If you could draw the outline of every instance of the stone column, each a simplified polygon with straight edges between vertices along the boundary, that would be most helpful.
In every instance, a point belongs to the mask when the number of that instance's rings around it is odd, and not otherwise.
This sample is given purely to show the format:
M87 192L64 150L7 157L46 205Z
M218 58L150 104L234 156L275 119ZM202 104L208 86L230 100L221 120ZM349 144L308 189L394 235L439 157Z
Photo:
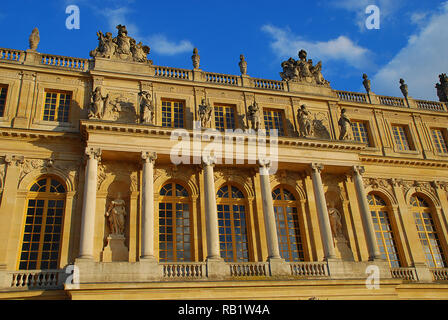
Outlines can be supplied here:
M258 161L259 167L260 175L260 183L262 196L264 217L268 249L268 260L275 259L281 259L279 251L278 237L273 204L272 192L270 184L269 175L270 160L261 159Z
M353 177L361 215L363 222L369 254L369 260L372 261L377 259L381 259L381 255L378 247L374 228L373 223L365 190L363 183L362 176L365 170L363 166L354 166L353 169Z
M214 183L214 172L213 168L216 162L216 158L211 156L204 156L202 160L202 165L204 172L204 185L205 205L206 221L207 243L207 260L222 260L220 255L219 244L218 217L217 213L216 194Z
M93 260L94 236L95 215L96 211L97 179L98 162L101 158L101 149L86 148L85 153L86 159L85 180L83 201L82 214L81 235L80 240L79 259L84 259Z
M327 260L336 258L331 228L328 212L321 176L321 172L323 169L323 165L315 163L311 164L311 173L313 185L313 189L319 218L319 222L321 233L322 241L324 249L324 258Z
M141 156L143 161L142 184L142 211L141 224L142 228L141 230L142 234L141 247L141 259L155 260L154 247L154 192L153 181L154 183L154 163L157 158L157 153L142 152Z

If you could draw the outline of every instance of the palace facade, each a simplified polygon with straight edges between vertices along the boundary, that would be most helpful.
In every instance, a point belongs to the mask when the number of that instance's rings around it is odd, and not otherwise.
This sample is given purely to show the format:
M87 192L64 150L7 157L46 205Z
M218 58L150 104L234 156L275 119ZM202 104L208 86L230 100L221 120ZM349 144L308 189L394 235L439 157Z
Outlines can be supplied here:
M33 31L27 51L0 48L0 299L403 299L448 299L448 110L445 102L413 100L402 80L403 98L375 95L365 75L366 94L334 90L321 74L322 64L313 64L302 49L298 58L282 62L281 82L250 77L244 56L240 57L241 76L202 71L198 50L192 54L193 70L158 66L146 58L150 49L128 36L125 26L118 26L118 35L98 33L99 43L90 60L38 53L38 30ZM219 152L207 153L212 140L215 147L226 142L225 159L216 159ZM175 163L172 150L183 151L183 162ZM447 88L442 74L439 92ZM264 145L268 151L264 157L258 157ZM227 130L235 132L216 141ZM189 143L179 148L180 140Z

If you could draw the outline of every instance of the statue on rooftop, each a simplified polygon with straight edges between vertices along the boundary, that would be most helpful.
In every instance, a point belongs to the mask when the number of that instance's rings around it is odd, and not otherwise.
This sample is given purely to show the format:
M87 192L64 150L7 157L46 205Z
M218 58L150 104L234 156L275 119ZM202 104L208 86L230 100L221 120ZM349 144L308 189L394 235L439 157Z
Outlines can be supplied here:
M301 50L298 54L300 60L296 60L290 57L287 61L283 61L281 65L284 71L280 73L282 80L287 81L302 82L310 84L319 85L329 87L330 85L329 81L325 80L321 72L322 70L322 62L320 61L315 65L313 65L313 61L311 59L307 60L307 53L305 50Z
M146 58L150 51L149 46L144 46L141 42L137 43L136 40L128 36L128 32L125 25L117 25L118 34L117 37L113 38L112 33L108 32L104 35L100 30L97 34L99 43L97 48L89 53L92 58L101 58L124 61L146 63L152 63Z
M29 44L30 50L36 51L38 47L40 41L40 37L38 28L34 28L29 38Z
M400 81L399 81L401 85L400 84L400 89L403 95L407 100L408 96L408 86L405 82L404 79L400 79Z
M442 102L448 103L448 76L444 73L440 75L439 74L440 83L438 83L436 84L437 94L439 98L439 101Z
M364 78L363 83L364 87L367 93L370 93L371 91L371 82L368 78L367 74L363 74L363 80Z
M247 75L247 63L245 59L244 55L241 54L240 56L240 60L239 64L241 75Z
M193 51L192 60L194 69L199 69L200 65L200 57L198 53L198 49L196 48L194 48Z

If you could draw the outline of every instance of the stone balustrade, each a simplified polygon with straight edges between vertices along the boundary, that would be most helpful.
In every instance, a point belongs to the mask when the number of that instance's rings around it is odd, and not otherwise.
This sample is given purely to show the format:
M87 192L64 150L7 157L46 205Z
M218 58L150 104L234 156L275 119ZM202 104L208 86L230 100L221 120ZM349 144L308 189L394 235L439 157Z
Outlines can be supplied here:
M293 262L289 263L291 271L291 275L295 276L304 277L327 277L329 276L327 263L325 262Z
M272 90L284 91L285 89L285 82L281 81L269 80L262 79L258 79L254 78L255 79L252 79L254 83L254 87L263 89Z
M230 275L233 277L263 277L268 276L267 269L268 271L268 264L263 262L247 262L243 263L230 263L228 264L230 269Z
M5 48L0 48L0 60L4 60L16 62L20 62L24 60L25 52L20 50L7 49Z
M433 277L433 280L436 281L447 281L448 279L448 268L431 268L430 271Z
M176 79L191 80L190 70L175 68L165 67L159 66L155 66L155 76L158 77L172 78Z
M402 98L385 96L377 96L379 100L380 104L388 106L402 107L406 107L405 102L406 101Z
M206 72L205 75L206 82L209 82L219 84L229 85L238 86L239 82L237 76L222 74L216 73L212 73Z
M206 277L206 263L162 263L163 277L165 279L175 279L180 278L184 279L188 278L193 279L198 279Z
M56 67L61 67L83 72L87 71L89 67L89 60L85 59L74 58L54 55L41 55L41 64L44 65Z
M393 278L406 280L411 281L417 281L418 279L417 277L415 268L391 268L391 274Z
M368 103L367 97L366 94L360 93L351 92L345 91L336 91L338 96L340 100L349 102L362 103Z
M35 270L33 271L21 271L13 272L9 273L10 283L10 288L17 288L40 289L62 289L66 276L64 270L47 270L43 271L39 270Z
M435 111L444 112L446 111L446 107L444 103L432 101L418 100L416 100L417 106L419 109L426 110Z

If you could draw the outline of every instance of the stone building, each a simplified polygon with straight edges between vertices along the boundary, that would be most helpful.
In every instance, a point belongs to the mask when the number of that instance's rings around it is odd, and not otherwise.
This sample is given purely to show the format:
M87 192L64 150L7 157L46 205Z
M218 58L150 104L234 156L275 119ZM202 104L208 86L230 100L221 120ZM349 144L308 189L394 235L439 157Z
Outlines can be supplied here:
M117 35L98 33L99 43L90 60L39 53L39 31L33 31L27 51L0 48L0 298L111 299L311 299L365 299L448 298L448 146L448 112L445 102L415 100L406 93L404 98L375 95L368 81L367 94L334 90L321 74L322 62L314 64L302 49L297 60L292 58L282 63L281 81L258 79L250 76L250 62L240 58L241 76L213 73L201 70L198 49L193 53L193 70L158 66L146 58L151 49L129 37L125 26L119 26ZM442 81L437 90L442 97L447 84Z

